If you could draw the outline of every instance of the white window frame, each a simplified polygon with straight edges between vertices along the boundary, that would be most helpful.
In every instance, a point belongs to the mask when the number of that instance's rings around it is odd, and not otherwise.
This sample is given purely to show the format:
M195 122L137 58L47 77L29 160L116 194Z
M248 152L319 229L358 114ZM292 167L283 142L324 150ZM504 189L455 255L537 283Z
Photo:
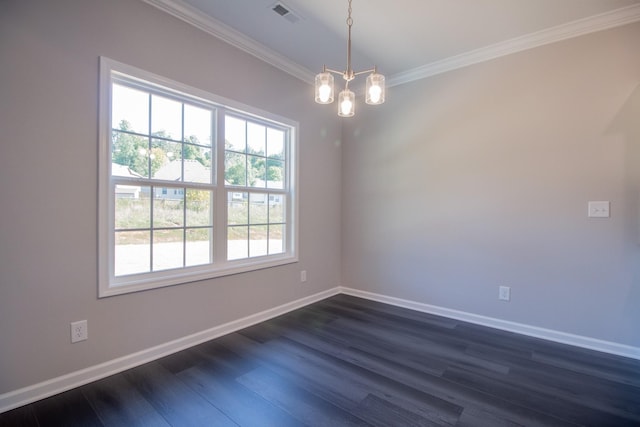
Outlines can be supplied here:
M98 204L98 294L100 298L213 278L298 262L298 202L297 187L298 177L297 166L298 162L297 151L298 122L203 91L105 57L100 57ZM115 257L115 195L111 166L112 122L111 117L111 92L113 81L125 80L188 100L195 100L214 106L217 137L212 140L212 157L216 164L212 188L214 200L212 207L213 219L212 263L203 266L187 267L116 277L114 273ZM224 185L224 118L227 113L287 130L288 138L285 149L285 189L279 192L286 196L285 252L278 254L227 261L227 193L256 192L278 193L278 190ZM149 185L155 182L150 178Z

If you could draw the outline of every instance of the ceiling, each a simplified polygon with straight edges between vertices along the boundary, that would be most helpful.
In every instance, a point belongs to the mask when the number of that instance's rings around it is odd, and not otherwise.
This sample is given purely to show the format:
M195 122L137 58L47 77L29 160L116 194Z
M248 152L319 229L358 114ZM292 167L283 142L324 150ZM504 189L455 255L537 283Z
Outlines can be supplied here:
M369 69L376 65L391 85L426 77L463 66L548 43L640 20L640 0L394 0L353 0L352 54L354 71ZM315 74L321 71L323 66L344 71L347 60L347 0L143 0L255 55L301 79L311 82ZM272 9L279 4L291 12L283 17Z

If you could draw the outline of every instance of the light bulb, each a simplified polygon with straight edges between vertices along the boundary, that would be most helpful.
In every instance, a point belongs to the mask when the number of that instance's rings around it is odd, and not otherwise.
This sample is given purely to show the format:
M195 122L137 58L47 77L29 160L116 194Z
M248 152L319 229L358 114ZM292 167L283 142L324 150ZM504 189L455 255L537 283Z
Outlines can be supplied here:
M333 102L334 98L333 94L334 80L333 76L328 72L324 71L324 72L317 74L315 80L315 102L322 104L329 104Z
M341 104L341 111L343 115L346 115L350 114L352 107L353 103L348 99L344 99Z
M352 117L354 114L354 110L355 94L347 88L344 89L339 96L338 115L342 117Z
M382 93L382 88L378 85L372 85L369 89L369 94L371 103L377 103L381 100L380 99Z
M372 105L377 105L381 104L385 102L385 79L383 75L379 74L375 72L371 74L367 77L366 86L366 103Z
M331 92L331 88L328 84L324 84L320 86L318 91L321 102L326 103L329 99Z

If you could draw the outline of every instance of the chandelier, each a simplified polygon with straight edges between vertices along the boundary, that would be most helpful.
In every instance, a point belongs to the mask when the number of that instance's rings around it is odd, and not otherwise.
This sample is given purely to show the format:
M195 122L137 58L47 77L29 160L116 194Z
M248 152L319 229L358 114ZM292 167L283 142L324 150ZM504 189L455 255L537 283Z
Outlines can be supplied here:
M351 63L351 29L353 24L352 13L352 0L349 0L347 24L348 30L347 69L343 71L334 70L323 66L323 71L315 76L315 101L320 104L331 104L334 100L334 77L331 73L341 75L345 82L345 88L340 93L338 97L338 115L342 117L352 117L355 113L355 93L349 89L349 84L356 76L367 73L370 73L366 80L365 97L366 104L377 105L382 104L385 100L385 76L378 74L375 66L371 69L358 72L353 71Z

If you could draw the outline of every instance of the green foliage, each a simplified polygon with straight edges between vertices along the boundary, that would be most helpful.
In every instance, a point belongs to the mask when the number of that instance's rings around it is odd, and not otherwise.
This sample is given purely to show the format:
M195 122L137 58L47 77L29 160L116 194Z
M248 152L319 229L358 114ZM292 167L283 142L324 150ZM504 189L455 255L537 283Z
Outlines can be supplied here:
M225 175L225 179L229 184L233 185L246 186L246 168L244 164L236 161L237 162L229 162L226 164Z
M191 144L201 144L196 136L191 136L185 139L186 144L183 144L183 159L191 159L199 161L204 167L211 168L211 150L205 150L200 146Z
M197 212L208 211L210 207L211 194L209 191L201 190L187 189L186 199L188 210L192 210Z
M283 173L283 162L275 160L281 156L266 159L263 155L248 147L247 154L230 151L225 151L225 179L230 185L251 186L255 186L257 180L282 182L284 180ZM224 145L227 150L232 146L227 140Z
M148 140L142 137L123 132L113 131L112 142L113 147L112 160L115 163L126 166L132 171L143 176L148 176L148 161L146 155L146 151L148 148ZM120 121L120 130L125 131L130 131L130 124L125 120Z
M270 164L267 169L267 180L270 181L280 182L284 181L283 172L282 167L276 165Z
M165 151L158 147L151 148L151 172L152 176L169 160L165 152Z
M119 129L113 130L112 137L112 162L126 166L132 171L144 177L149 177L149 166L152 177L164 164L171 160L183 158L196 160L206 167L211 167L211 150L193 144L199 144L198 138L194 136L189 136L184 143L167 141L163 139L153 139L153 148L150 149L148 137L131 134L131 124L123 119L119 124ZM153 133L152 137L167 138L166 132L162 131ZM173 153L172 157L168 157L168 153Z
M232 185L246 186L246 155L228 151L232 146L230 142L225 140L225 181Z
M150 150L148 137L131 134L131 124L123 119L119 124L119 129L113 129L113 144L112 162L126 166L132 171L144 177L154 176L157 171L169 161L182 158L196 160L209 169L212 164L211 149L203 147L196 136L188 136L183 143L168 141L166 133L162 131L153 134L153 145ZM225 151L225 179L230 185L247 186L255 186L258 180L283 182L283 168L281 162L276 161L276 157L267 159L262 155L249 147L246 153L238 153L230 151ZM231 148L231 144L225 140L225 149Z

